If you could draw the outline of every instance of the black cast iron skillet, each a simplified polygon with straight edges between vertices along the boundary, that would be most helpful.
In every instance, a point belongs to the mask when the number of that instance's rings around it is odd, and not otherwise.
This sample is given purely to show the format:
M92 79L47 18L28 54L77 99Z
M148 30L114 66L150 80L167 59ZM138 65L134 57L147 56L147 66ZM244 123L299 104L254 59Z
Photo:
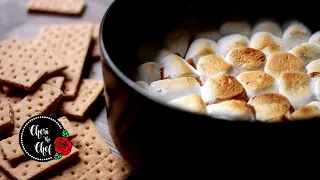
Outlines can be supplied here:
M317 6L311 1L300 2L267 0L261 1L225 1L208 1L196 0L192 1L168 0L155 1L135 0L116 0L107 11L102 22L100 33L100 40L103 57L103 69L108 109L108 122L111 135L122 156L132 165L135 170L149 179L174 179L171 177L178 177L182 179L196 175L196 177L204 176L213 177L223 170L228 170L228 174L232 174L237 170L241 169L243 174L252 173L252 170L282 170L288 167L301 167L301 161L308 160L316 162L319 156L318 142L320 131L319 120L270 124L219 120L170 107L143 93L131 80L136 66L141 63L138 57L138 45L143 44L156 44L162 41L165 33L175 27L183 27L183 23L189 18L196 17L211 22L212 29L227 20L243 19L253 23L263 17L273 18L280 23L292 18L302 21L314 32L320 29L320 23L317 18Z

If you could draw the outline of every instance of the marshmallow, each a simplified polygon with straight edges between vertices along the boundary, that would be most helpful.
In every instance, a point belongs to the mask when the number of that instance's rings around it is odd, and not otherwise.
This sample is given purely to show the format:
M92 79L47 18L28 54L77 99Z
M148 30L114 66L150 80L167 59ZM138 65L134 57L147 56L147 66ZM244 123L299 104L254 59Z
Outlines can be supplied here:
M252 71L248 72L244 72L238 75L237 78L237 79L242 85L245 89L249 98L253 96L256 96L262 94L262 93L273 92L275 93L278 92L278 86L275 78L272 76L264 72L258 71Z
M310 85L311 78L306 74L301 72L285 72L280 74L280 82L279 91L280 93L288 98L294 108L297 109L309 103L312 99L312 93Z
M221 34L225 36L233 34L240 34L247 37L250 37L252 32L251 31L251 27L248 23L239 21L230 21L222 24L219 30Z
M192 94L192 95L187 96L177 99L173 100L168 103L182 109L197 113L204 114L206 113L206 107L200 95L196 94Z
M303 24L297 21L292 21L294 22L289 23L287 28L284 31L282 39L286 41L290 48L290 49L300 45L300 44L308 42L309 39L311 35L311 31Z
M229 101L225 101L207 106L207 111L210 116L216 118L230 120L252 121L254 121L255 120L253 108L246 103L246 102L238 100L227 100Z
M250 45L251 48L253 48L257 49L263 52L268 56L276 52L283 51L287 51L289 50L285 42L281 39L267 32L257 32L259 33L255 33L251 38Z
M290 50L288 53L290 53L294 55L302 60L307 64L311 61L313 60L320 59L320 46L313 44L308 43L304 43Z
M216 54L218 50L218 46L216 42L213 41L208 39L201 38L199 39L195 39L197 40L193 41L189 48L185 59L191 64L196 65L199 58L200 58L203 56L211 54Z
M297 57L289 53L282 52L278 52L273 54L268 57L268 60L265 66L265 72L277 77L281 74L281 72L289 71L293 71L304 72L305 70L305 66L304 62Z
M288 99L284 96L280 94L274 93L266 93L261 95L250 98L248 104L254 107L256 116L256 120L264 122L280 122L287 118L293 111L293 109Z
M316 60L311 62L306 66L307 72L307 73L310 77L314 78L315 77L320 77L320 60Z
M232 75L233 73L233 65L225 60L223 58L216 55L207 55L200 58L197 64L197 71L200 76L200 79L202 83L205 83L207 79L208 79L215 76L222 75Z
M160 80L161 78L160 70L157 64L153 62L148 62L143 64L142 64L138 67L137 72L138 70L137 74L136 81L143 81L147 83L148 84L152 83L154 81Z
M246 37L239 34L235 34L227 36L226 36L222 38L218 41L218 45L220 50L219 49L219 54L221 54L225 58L228 53L228 52L235 48L245 47L249 47L249 39Z
M244 47L242 48L238 48L231 50L228 54L226 58L229 62L233 63L238 73L244 72L247 71L258 70L263 71L263 68L266 61L266 57L264 53L258 50L251 48Z
M315 32L309 39L308 42L309 43L317 45L320 45L320 31Z
M202 38L209 39L213 41L217 41L223 36L216 30L203 30L205 31L198 32L195 36L194 38L197 39Z
M242 85L233 77L231 76L217 76L207 80L203 86L201 88L201 95L203 99L206 104L210 104L226 100L235 99L242 100L246 100L247 98L246 92Z
M165 44L168 50L182 57L184 57L188 48L189 44L190 36L187 30L180 28L176 28L167 35L165 39Z
M160 64L160 61L164 59L166 57L173 54L172 52L165 48L161 49L157 52L155 56L154 61L155 62L158 64Z
M277 24L277 23L270 20L264 20L266 21L262 21L258 22L255 26L254 24L253 30L253 34L257 33L258 32L267 32L273 34L273 35L278 37L281 38L282 36L282 30L279 24Z
M150 94L163 101L168 102L178 98L193 94L200 94L200 86L199 82L195 79L190 77L181 77L183 78L172 79L168 79L156 81L150 84Z
M320 102L316 101L313 101L305 106L300 108L290 115L289 120L294 121L303 120L307 120L315 118L320 118Z
M163 79L170 78L188 77L192 77L197 78L198 76L197 71L189 64L181 58L181 57L174 54L166 57L159 63L161 68L163 68Z
M149 91L150 86L146 83L142 81L136 81L135 83L140 87L145 90L148 91Z
M313 89L314 93L313 91L315 97L319 102L320 100L320 81L318 78L317 80L315 80L314 84Z

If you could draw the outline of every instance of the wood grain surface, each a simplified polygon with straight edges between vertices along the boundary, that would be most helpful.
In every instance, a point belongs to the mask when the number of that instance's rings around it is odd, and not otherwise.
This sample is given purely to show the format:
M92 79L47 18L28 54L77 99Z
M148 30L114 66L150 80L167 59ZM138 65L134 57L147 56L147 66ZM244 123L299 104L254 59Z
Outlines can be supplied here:
M85 22L94 22L98 23L101 21L104 14L107 9L114 0L87 0L87 4L85 10L81 16L69 16L56 14L36 13L29 13L26 9L27 4L28 0L0 0L0 41L14 36L19 36L23 38L33 38L39 33L40 29L43 25L52 24L63 24ZM107 123L107 117L105 105L104 97L100 97L95 105L91 109L89 115L92 119L97 127L104 137L109 145L112 151L119 154L114 145L111 139ZM83 74L83 78L89 78L103 80L101 65L100 61L92 61L91 59L87 59L84 70Z

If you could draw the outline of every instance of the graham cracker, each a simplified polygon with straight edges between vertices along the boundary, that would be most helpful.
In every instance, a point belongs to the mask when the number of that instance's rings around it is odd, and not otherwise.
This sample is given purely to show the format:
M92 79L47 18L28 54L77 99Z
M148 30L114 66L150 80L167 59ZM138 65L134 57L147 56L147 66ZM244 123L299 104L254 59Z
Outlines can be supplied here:
M46 70L47 74L53 74L58 73L67 68L67 66L64 62L64 59L52 50L51 45L41 40L37 39L38 40L33 40L31 44L26 45L19 53L20 53L20 57L23 61L24 62L33 63L34 66L39 66Z
M22 50L25 46L21 47L16 45L21 43L19 39L15 38L0 42L0 47L1 51L0 58L0 82L4 85L9 85L17 88L21 88L27 91L32 90L36 83L38 83L47 73L44 67L40 65L35 67L32 61L33 61L33 55L31 51L28 55L23 55ZM11 50L12 47L20 47L20 50Z
M128 163L121 158L120 158L113 154L111 154L106 158L104 159L98 164L93 168L91 169L80 178L80 180L102 179L122 180L125 180L130 174L132 170L132 169Z
M4 172L0 170L0 180L10 180L10 179Z
M56 76L58 77L53 77L49 79L44 83L47 84L58 89L62 89L63 83L65 78L62 76Z
M82 139L86 138L86 139L90 138L95 141L104 146L107 146L107 144L104 138L99 131L95 126L93 122L90 118L87 118L86 120L82 122L74 121L70 119L70 121L74 128L77 132L78 133L77 137L74 138L73 141L75 144L79 144Z
M14 164L17 162L26 158L26 156L25 154L20 147L19 140L19 134L16 134L6 139L0 141L0 146L3 152L3 153L7 160L10 164ZM58 120L69 133L69 139L72 139L77 136L77 132L76 131L73 127L72 125L66 117L62 117L58 119Z
M69 139L72 139L77 136L77 130L76 130L68 119L69 118L64 117L60 117L58 120L68 132L69 134Z
M8 94L12 93L15 89L15 88L8 86L2 86L2 90L7 94Z
M79 90L77 95L75 99L71 101L64 101L62 104L61 109L61 113L69 117L79 119L83 119L90 107L99 96L103 90L104 85L103 81L90 79L83 79L80 84Z
M75 146L78 148L80 153L79 152L80 161L76 164L66 169L59 174L51 178L52 179L61 179L76 180L78 179L97 164L110 155L111 153L110 149L106 146L100 144L94 140L88 137L84 137L79 143L79 144Z
M91 57L92 57L96 58L101 56L101 52L100 47L99 40L93 40L93 47L91 53Z
M94 24L94 28L92 38L94 40L98 40L99 36L100 26L100 24Z
M90 45L92 34L93 28L93 24L76 24L72 25L63 26L66 33L65 37L60 50L60 54L65 58L66 62L65 63L69 66L64 72L64 76L66 77L64 85L65 86L64 93L65 97L70 98L75 98L78 86L87 54Z
M63 26L64 25L46 25L41 28L39 33L37 37L37 39L41 39L40 40L49 44L54 52L59 53L60 49L62 45L65 34L65 32Z
M43 176L50 171L51 171L57 168L65 163L70 161L77 157L79 154L79 150L75 147L73 146L70 153L67 155L58 160L53 160L46 162L38 162L33 160L29 160L22 162L18 165L16 167L12 167L5 157L2 151L0 151L0 168L9 175L10 175L11 178L19 180L21 179L26 180L32 179L36 179Z
M42 115L47 113L52 107L54 105L62 98L63 94L61 90L46 84L42 84L37 91L32 94L30 94L23 98L23 100L17 105L13 108L14 114L14 127L13 134L15 134L19 133L19 131L24 122L28 119L36 115Z
M30 11L34 11L47 12L63 14L76 15L80 15L82 12L86 4L86 1L84 0L29 0L29 2L27 8Z
M13 111L11 106L8 102L4 101L2 102L0 99L0 130L9 126L12 126L13 124Z

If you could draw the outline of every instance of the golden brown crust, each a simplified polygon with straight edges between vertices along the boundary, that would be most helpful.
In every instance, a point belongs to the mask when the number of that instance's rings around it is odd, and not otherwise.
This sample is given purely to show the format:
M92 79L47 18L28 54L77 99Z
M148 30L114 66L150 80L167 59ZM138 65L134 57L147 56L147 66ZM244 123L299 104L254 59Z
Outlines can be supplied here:
M217 97L216 100L216 102L233 99L246 99L247 97L245 89L243 87L234 77L230 76L217 76L217 77L207 80L212 82L209 82L213 85L213 89L215 89Z
M254 90L264 90L272 87L275 83L275 78L272 76L264 72L258 71L249 71L251 72L247 72L239 74L237 78L242 85L247 89Z
M290 53L302 59L302 60L306 60L311 56L316 53L316 51L320 48L317 48L317 45L311 44L306 43L296 47L291 50L290 49Z
M222 72L227 72L232 70L233 66L222 58L216 55L206 55L208 56L204 56L198 60L197 69L200 74L204 76L208 76Z
M299 96L309 91L310 78L307 74L300 72L283 72L280 77L280 81L281 89L287 94L291 96Z
M314 106L310 106L308 105L303 107L302 107L294 112L289 118L290 121L305 120L315 118L319 118L320 116L320 112L318 108Z
M258 69L262 67L266 61L266 57L264 53L256 49L244 47L241 48L233 49L229 54L228 56L231 62L235 63L238 66L245 69L250 70L254 70Z
M259 38L254 41L255 43L253 45L255 49L261 50L265 50L269 52L273 52L280 51L281 49L281 45L274 40L270 34L265 32L261 32Z
M192 95L186 96L172 101L170 102L169 103L181 108L194 112L201 113L206 113L206 106L203 101L200 95L194 94Z
M276 122L283 121L285 118L287 113L291 113L293 109L288 99L284 96L280 94L274 93L266 93L261 95L253 97L249 100L248 104L252 105L254 108L256 112L257 117L257 120L268 122Z
M281 72L288 71L300 71L305 68L305 66L304 62L297 57L289 53L282 52L278 52L271 55L270 55L269 59L266 64L266 70L271 73L276 75L280 75Z
M163 78L165 79L170 77L174 78L185 77L197 77L197 75L194 69L186 62L179 56L175 55L170 55L168 56L160 62L160 66L164 68L163 71Z

